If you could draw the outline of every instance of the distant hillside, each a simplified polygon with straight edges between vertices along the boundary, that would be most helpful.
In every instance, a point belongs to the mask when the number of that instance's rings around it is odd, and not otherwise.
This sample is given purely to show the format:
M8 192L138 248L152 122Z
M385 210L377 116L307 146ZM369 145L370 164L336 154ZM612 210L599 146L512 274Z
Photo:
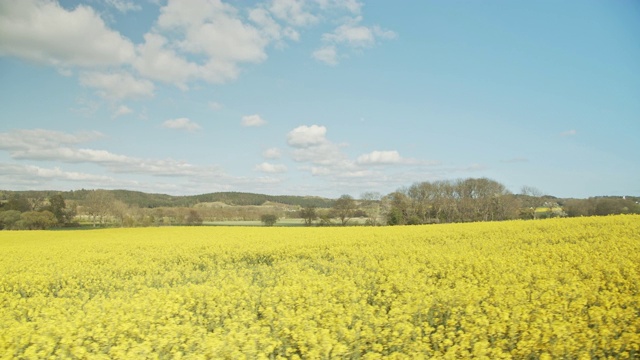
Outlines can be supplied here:
M291 205L296 205L304 207L309 206L314 206L320 208L330 208L333 204L334 200L325 198L309 196L292 196L284 195L276 196L260 194L236 192L220 192L186 197L193 203L206 202L222 202L229 205L262 205L265 203L270 202Z
M131 206L137 206L143 208L172 207L191 207L199 203L204 203L219 202L229 205L244 206L251 205L258 206L268 202L305 207L310 206L321 208L330 208L333 204L334 200L325 198L310 196L272 195L238 192L221 192L188 196L175 196L163 194L156 194L125 190L108 190L117 199ZM67 200L83 201L91 191L82 189L73 191L37 191L33 190L27 191L0 191L0 200L7 200L15 194L19 194L28 198L41 198L45 199L52 195L60 193Z

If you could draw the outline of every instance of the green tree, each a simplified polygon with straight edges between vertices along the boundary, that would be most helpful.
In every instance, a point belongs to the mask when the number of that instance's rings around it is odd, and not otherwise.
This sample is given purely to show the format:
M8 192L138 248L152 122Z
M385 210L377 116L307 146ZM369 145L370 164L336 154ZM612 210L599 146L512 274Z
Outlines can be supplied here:
M7 210L15 210L20 212L24 212L32 210L31 205L27 199L20 195L16 194L5 204L4 209Z
M276 215L272 214L264 214L262 215L261 216L261 222L266 226L274 226L278 219Z
M383 211L388 225L404 225L408 223L410 206L410 199L401 191L396 191L386 196L382 199Z
M0 229L12 230L17 229L17 223L20 221L21 215L20 211L14 210L8 210L0 212Z
M65 200L62 194L57 194L49 197L49 205L46 209L53 213L57 221L58 225L64 225L70 223L74 215L75 215L73 210L67 208Z
M35 230L42 230L47 229L57 224L57 220L52 212L46 210L44 211L31 211L25 212L21 214L19 224L20 228L24 229Z

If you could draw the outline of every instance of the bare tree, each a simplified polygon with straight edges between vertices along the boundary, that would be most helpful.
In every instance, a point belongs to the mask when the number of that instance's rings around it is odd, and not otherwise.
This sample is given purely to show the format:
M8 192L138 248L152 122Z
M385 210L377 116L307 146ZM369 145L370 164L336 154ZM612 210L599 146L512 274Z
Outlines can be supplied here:
M185 217L184 224L187 225L200 225L204 222L203 221L198 212L194 209L189 209L188 212L187 216Z
M349 195L342 195L334 204L333 208L335 216L339 218L343 226L347 225L348 221L352 218L355 212L356 208L355 200Z
M433 183L428 182L423 182L419 183L415 183L407 189L407 195L411 201L412 214L410 219L410 223L425 223L430 222L432 208L435 196Z
M520 192L524 217L530 219L536 219L537 215L536 211L538 207L542 206L544 204L543 193L538 189L534 187L526 185L522 187Z
M313 222L314 220L318 218L317 212L315 207L313 206L306 206L301 209L299 213L300 217L303 219L306 226L310 226Z
M112 214L117 218L120 225L121 226L125 226L125 220L129 214L130 208L127 204L122 201L118 200L114 200L110 206Z
M378 192L365 192L360 196L361 204L368 217L367 223L373 226L379 225L379 220L381 208L380 203L383 196Z
M94 226L95 228L98 221L102 224L106 216L110 214L115 199L112 193L108 191L104 190L95 190L90 192L84 200L84 204L85 212L92 217L93 228Z
M422 224L444 222L486 221L501 220L514 218L518 207L517 201L505 186L493 180L485 178L471 178L460 180L415 183L408 188L400 190L386 196L382 202L387 219L387 223L391 225L406 224Z

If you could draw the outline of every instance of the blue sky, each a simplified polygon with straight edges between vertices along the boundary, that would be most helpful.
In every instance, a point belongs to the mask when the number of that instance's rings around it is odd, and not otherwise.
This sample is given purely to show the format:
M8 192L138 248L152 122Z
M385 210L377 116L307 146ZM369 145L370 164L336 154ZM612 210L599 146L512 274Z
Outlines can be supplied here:
M180 195L230 191L337 197L375 191L385 194L416 182L488 176L518 193L524 184L559 197L585 197L601 195L640 195L640 1L412 1L310 0L227 1L213 0L165 1L94 0L88 1L0 0L0 189L127 189Z

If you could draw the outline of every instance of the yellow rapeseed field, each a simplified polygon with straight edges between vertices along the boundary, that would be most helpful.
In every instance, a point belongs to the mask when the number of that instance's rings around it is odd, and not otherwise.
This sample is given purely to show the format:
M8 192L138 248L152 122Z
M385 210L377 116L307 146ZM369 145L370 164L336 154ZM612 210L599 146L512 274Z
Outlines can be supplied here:
M4 359L180 359L380 358L589 359L631 359L640 357L640 216L604 217L402 227L294 228L186 227L76 231L0 232L0 357Z

